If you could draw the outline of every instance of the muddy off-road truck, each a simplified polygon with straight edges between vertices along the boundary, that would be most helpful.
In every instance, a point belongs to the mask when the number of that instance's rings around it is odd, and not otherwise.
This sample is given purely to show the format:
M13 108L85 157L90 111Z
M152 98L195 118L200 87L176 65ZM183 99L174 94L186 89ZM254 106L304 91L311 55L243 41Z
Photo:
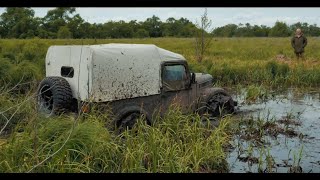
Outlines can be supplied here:
M87 112L90 106L82 107L77 104L108 104L111 108L117 126L131 127L142 114L149 124L151 123L153 114L162 114L166 112L172 103L180 106L182 111L186 113L193 112L203 115L207 115L218 116L222 113L233 113L237 104L227 92L221 88L213 88L213 79L211 75L199 73L191 73L186 60L183 56L158 47L154 45L140 44L104 44L102 45L86 45L52 46L48 49L46 57L46 78L42 80L39 86L37 99L40 110L48 115L60 114L66 112L77 112L81 109Z

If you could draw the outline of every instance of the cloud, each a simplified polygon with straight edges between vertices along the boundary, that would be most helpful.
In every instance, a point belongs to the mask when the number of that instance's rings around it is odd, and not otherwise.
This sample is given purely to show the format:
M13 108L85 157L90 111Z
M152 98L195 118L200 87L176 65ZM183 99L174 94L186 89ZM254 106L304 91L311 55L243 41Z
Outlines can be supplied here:
M239 13L232 17L231 20L236 21L240 22L239 21L245 22L255 20L261 18L262 14L263 13L256 12L253 12L249 13Z

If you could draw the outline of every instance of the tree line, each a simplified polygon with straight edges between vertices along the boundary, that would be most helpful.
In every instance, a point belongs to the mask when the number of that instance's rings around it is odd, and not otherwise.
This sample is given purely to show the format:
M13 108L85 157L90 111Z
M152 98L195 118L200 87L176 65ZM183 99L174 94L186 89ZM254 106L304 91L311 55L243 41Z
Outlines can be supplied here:
M12 38L23 39L36 37L49 39L62 38L94 38L98 39L109 38L130 38L161 37L195 37L201 28L196 24L185 18L176 19L172 17L168 18L164 23L158 17L154 15L144 21L133 20L126 22L122 20L118 21L109 21L105 23L90 23L85 21L80 15L76 13L76 8L71 7L67 8L60 7L48 11L44 18L36 17L33 9L29 8L11 8L5 8L5 12L0 15L0 38ZM212 35L216 37L286 37L291 36L296 28L302 28L305 35L310 36L320 36L320 28L315 24L311 25L299 22L289 26L286 23L277 21L273 27L245 24L230 24L216 28L212 31Z
M268 27L264 25L259 26L257 25L250 25L249 23L236 25L237 24L230 24L214 29L213 34L214 36L219 37L287 37L293 35L295 31L297 28L301 28L306 36L316 36L316 37L320 36L320 28L316 24L310 25L307 23L303 23L299 22L288 26L286 23L277 21L273 27Z

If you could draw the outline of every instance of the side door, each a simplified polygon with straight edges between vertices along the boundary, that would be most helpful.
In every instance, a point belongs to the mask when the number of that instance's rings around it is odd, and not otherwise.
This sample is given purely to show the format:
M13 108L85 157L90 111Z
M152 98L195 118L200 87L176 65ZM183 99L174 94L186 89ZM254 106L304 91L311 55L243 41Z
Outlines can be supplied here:
M181 109L183 113L184 113L188 112L189 108L191 91L191 79L187 63L183 61L179 62L166 62L162 64L162 70L161 75L162 79L161 96L161 108L162 112L165 112L172 105L179 106Z

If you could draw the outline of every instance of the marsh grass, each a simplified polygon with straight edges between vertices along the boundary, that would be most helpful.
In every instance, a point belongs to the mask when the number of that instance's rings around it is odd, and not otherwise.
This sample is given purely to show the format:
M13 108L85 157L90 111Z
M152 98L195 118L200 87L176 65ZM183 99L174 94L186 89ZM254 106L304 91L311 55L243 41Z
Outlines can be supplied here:
M142 39L54 39L50 40L46 39L31 39L27 40L15 39L4 39L0 40L0 79L15 86L22 76L25 76L24 81L29 81L34 79L39 82L44 76L45 72L45 57L48 47L52 45L82 45L114 43L154 44L158 46L183 55L187 60L193 72L203 72L213 75L215 82L221 85L226 86L241 84L246 85L260 85L274 88L285 87L318 87L320 82L320 54L318 50L320 47L319 38L309 38L305 54L305 60L299 61L294 58L294 54L290 44L290 38L215 38L208 49L208 53L201 63L198 63L195 56L194 47L195 40L191 38L146 38ZM278 59L279 56L284 58Z
M34 118L29 118L29 121L17 127L5 141L1 141L0 148L0 172L119 172L227 172L228 168L225 156L225 146L230 138L228 134L228 117L222 121L218 127L212 128L208 122L204 123L198 115L183 115L178 108L173 108L163 117L157 117L156 121L150 126L146 124L142 117L132 129L119 134L107 129L106 126L109 116L103 113L94 113L84 114L78 117L70 115L62 115L58 117L48 118L33 114Z
M255 103L257 102L257 100L265 101L264 100L268 99L269 95L268 92L270 92L261 86L257 86L251 85L247 87L246 92L246 96L245 98L248 103L256 102Z
M293 152L293 163L289 169L289 172L292 173L302 173L303 170L300 165L301 160L303 155L303 147L302 145L298 152ZM290 152L289 153L290 155Z

